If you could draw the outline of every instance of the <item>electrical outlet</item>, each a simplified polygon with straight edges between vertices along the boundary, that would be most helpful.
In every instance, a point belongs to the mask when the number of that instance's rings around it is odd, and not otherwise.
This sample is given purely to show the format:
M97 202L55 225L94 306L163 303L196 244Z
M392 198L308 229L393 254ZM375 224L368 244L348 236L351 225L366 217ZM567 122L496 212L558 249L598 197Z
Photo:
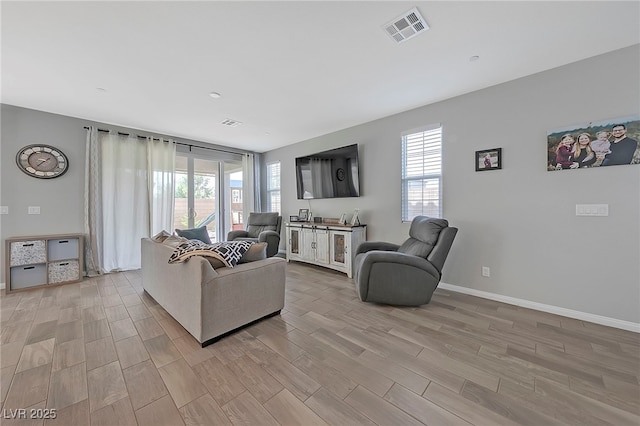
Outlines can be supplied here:
M485 277L490 277L490 268L485 266L483 266L482 269L482 276Z
M8 206L0 206L0 214L9 214L9 210Z
M40 214L40 206L29 206L28 209L28 214Z

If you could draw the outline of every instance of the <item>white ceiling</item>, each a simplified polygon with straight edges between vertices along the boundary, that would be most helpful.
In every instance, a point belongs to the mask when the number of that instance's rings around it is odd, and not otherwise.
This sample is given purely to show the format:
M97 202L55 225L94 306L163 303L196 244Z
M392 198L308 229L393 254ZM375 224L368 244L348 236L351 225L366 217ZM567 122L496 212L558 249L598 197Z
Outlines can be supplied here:
M640 2L636 1L502 2L295 1L171 2L1 2L2 103L260 152L294 143L624 47L640 43ZM431 29L401 44L394 43L381 26L416 6ZM244 123L232 129L219 123L228 118ZM223 94L219 100L207 96L212 90ZM469 61L474 54L481 59Z

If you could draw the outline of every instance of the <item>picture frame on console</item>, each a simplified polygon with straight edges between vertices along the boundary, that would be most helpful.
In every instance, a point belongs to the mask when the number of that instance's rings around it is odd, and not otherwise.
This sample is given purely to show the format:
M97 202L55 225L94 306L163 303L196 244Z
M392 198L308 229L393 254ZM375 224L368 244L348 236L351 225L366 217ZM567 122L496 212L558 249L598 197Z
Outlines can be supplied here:
M359 214L359 209L355 209L353 215L351 219L350 224L352 226L360 225Z
M307 209L299 209L298 220L299 221L304 222L309 220L309 210Z

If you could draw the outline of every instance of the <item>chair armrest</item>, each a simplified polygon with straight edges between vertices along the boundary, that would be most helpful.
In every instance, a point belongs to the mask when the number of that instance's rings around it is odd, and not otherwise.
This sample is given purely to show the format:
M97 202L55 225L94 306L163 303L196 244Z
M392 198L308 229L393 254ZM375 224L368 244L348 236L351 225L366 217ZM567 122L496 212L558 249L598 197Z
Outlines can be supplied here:
M374 250L379 251L389 251L393 252L398 250L397 249L401 246L396 244L386 242L370 241L365 241L359 245L356 251L356 255Z
M245 230L233 230L235 231L230 231L227 236L227 241L232 241L240 237L248 237L248 232Z
M261 232L258 237L258 241L261 242L266 242L269 237L275 237L279 239L280 239L280 235L278 232L271 230L267 230Z
M374 263L378 263L401 264L417 268L423 270L438 280L440 277L440 273L436 267L427 260L423 258L398 252L373 250L375 251L370 251L363 255L364 257L361 264L361 271L369 270Z
M267 257L271 257L277 254L279 248L280 238L280 234L277 232L272 230L268 230L260 233L258 237L258 242L267 242Z

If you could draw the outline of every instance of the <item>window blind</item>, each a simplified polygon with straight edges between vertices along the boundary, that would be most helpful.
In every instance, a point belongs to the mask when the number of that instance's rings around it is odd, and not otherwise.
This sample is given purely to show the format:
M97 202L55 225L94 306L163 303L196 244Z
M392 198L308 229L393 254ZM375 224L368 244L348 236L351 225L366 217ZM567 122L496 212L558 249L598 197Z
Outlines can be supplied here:
M402 140L402 221L411 221L415 216L422 215L440 218L442 214L441 191L441 163L442 127L432 128L403 135Z
M266 167L267 180L266 184L267 194L267 211L272 212L280 212L281 206L280 183L280 179L281 173L280 162L268 163Z

